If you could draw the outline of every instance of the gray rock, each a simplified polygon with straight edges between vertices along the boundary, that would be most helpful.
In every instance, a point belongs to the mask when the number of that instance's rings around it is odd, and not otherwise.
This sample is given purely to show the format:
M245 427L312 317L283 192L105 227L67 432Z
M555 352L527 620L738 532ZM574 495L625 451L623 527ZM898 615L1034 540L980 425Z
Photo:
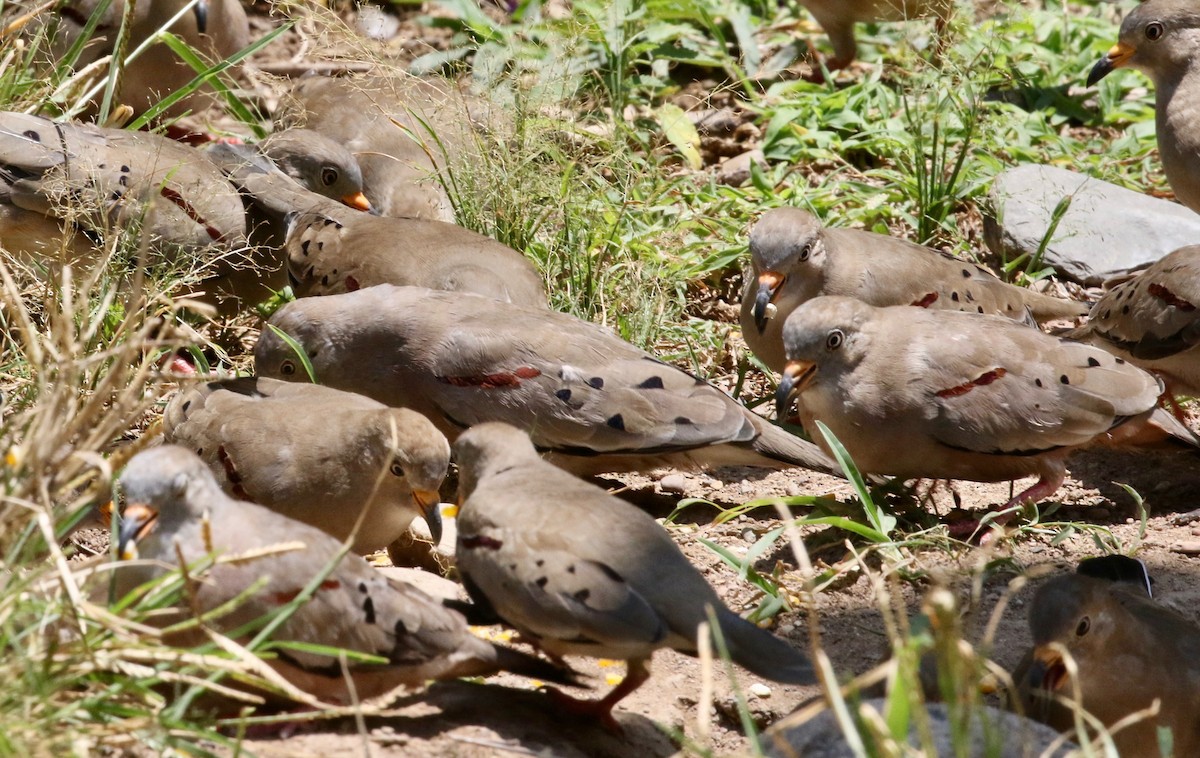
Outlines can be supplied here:
M718 166L716 178L718 183L735 187L739 187L749 181L753 164L765 165L765 158L761 149L753 149L726 160Z
M934 749L928 754L937 756L968 755L978 758L1034 758L1038 756L1066 756L1075 746L1065 740L1052 751L1045 752L1061 735L1049 727L1013 713L982 705L971 712L970 745L965 751L958 751L953 741L947 706L942 703L931 703L926 705ZM790 725L788 717L762 735L760 739L764 754L770 758L852 758L856 755L846 742L832 712L827 710L802 724ZM863 703L882 715L885 700L871 699ZM912 725L909 732L909 743L915 747L922 747L916 728ZM869 750L868 754L875 755L881 752Z
M985 241L993 252L1009 260L1023 253L1034 254L1050 228L1054 211L1063 198L1073 194L1070 206L1059 221L1044 255L1044 262L1066 277L1087 285L1097 285L1109 278L1140 269L1179 247L1200 242L1200 216L1179 204L1159 199L1061 168L1039 165L1022 165L997 175L990 194L995 217L985 219Z

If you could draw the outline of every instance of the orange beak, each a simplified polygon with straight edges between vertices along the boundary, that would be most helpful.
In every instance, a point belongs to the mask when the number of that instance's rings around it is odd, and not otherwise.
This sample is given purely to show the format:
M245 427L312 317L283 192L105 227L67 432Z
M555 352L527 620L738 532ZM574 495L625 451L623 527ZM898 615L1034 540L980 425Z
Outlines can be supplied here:
M118 532L118 556L123 560L135 560L138 556L137 543L151 533L156 525L158 517L158 511L150 505L142 503L131 503L125 507Z
M1107 53L1091 70L1087 79L1087 86L1092 86L1116 69L1125 66L1136 52L1135 48L1124 43L1118 42Z
M816 374L817 364L799 360L792 360L787 363L781 376L776 393L776 406L777 416L781 421L786 418L792 401L795 396L801 393L810 385Z
M754 322L760 333L764 331L767 322L771 316L771 306L774 297L785 280L786 275L773 271L766 271L759 275L757 280L758 286L755 297L753 312Z
M367 212L372 212L372 206L368 199L363 192L359 191L343 197L341 199L344 204L350 207Z

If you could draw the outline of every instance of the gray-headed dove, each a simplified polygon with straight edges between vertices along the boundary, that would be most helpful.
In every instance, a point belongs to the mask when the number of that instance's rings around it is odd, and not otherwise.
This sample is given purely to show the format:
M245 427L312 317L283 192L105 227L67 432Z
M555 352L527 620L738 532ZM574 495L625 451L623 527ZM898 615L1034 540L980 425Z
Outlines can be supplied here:
M1029 312L1037 320L1072 318L1086 313L1086 304L1051 297L1005 283L982 267L904 240L860 230L824 227L815 215L799 208L785 207L769 211L755 224L750 237L751 264L742 298L740 320L745 341L758 357L773 371L781 371L784 364L783 325L788 315L802 303L824 294L853 297L875 306L911 305L934 309L996 314L1024 320Z
M733 661L760 676L779 682L798 684L816 681L806 655L732 612L651 516L542 459L524 432L506 424L486 422L463 433L454 445L460 473L457 565L471 598L517 629L523 637L553 656L580 655L627 660L628 670L624 681L601 700L581 701L556 692L558 702L574 712L594 715L614 727L611 708L649 678L648 662L656 649L669 648L695 655L699 627L712 613Z
M598 326L561 313L522 307L467 294L380 285L346 294L296 300L277 311L260 337L254 357L259 375L306 382L299 358L275 330L294 337L310 358L319 382L424 413L452 440L464 428L486 421L504 421L528 430L537 446L554 454L554 462L578 473L645 470L665 465L688 467L747 465L779 468L798 465L835 474L837 466L813 445L774 426L706 382L658 360Z
M1056 491L1065 478L1065 457L1073 450L1105 435L1116 438L1137 432L1154 412L1162 386L1154 376L1098 348L1046 335L1031 327L1001 317L899 306L877 308L847 297L821 297L800 305L788 319L783 332L788 360L776 395L781 415L794 395L800 396L802 423L818 438L815 421L826 424L864 472L912 478L955 478L979 481L1002 481L1037 475L1040 481L1011 500L1008 506L1041 500Z
M1138 69L1150 77L1156 89L1156 130L1159 152L1167 179L1179 202L1200 213L1200 129L1195 116L1200 106L1200 71L1195 64L1200 52L1200 6L1191 0L1148 0L1132 8L1122 22L1118 42L1091 70L1087 80L1090 87L1118 68L1127 66Z
M385 658L386 664L347 660L344 671L336 657L310 650L276 646L268 663L297 687L327 701L350 701L346 675L353 681L355 698L373 698L403 687L418 688L428 680L484 675L505 669L541 679L571 681L561 669L533 657L494 645L471 634L463 618L413 586L391 582L356 554L341 554L341 543L326 533L255 504L230 498L220 489L207 466L185 448L169 445L144 451L132 458L119 480L126 500L118 537L118 550L123 559L142 559L117 566L117 590L122 595L185 561L193 567L179 614L210 613L229 603L233 607L208 622L221 630L232 631L285 607L329 567L310 600L300 605L274 632L271 640L340 648ZM201 574L195 564L215 554L215 566ZM180 645L198 640L170 639ZM241 603L230 602L247 592Z
M367 510L351 547L363 554L384 548L404 534L415 516L424 515L436 540L441 532L438 489L448 470L450 451L446 438L423 416L407 409L392 409L368 398L322 386L255 378L241 378L203 384L180 391L169 403L163 415L164 440L190 449L205 461L224 490L235 497L251 501L318 528L340 540L349 536L363 509Z
M1140 576L1116 576L1087 570L1092 561L1139 563L1119 555L1081 562L1079 573L1058 576L1039 586L1030 606L1028 619L1034 646L1014 674L1018 697L1025 713L1064 732L1077 726L1072 708L1064 701L1078 696L1080 705L1108 727L1160 700L1158 715L1122 728L1112 736L1121 756L1160 756L1158 729L1169 728L1175 756L1200 755L1200 626L1152 599L1144 567ZM1069 655L1077 668L1074 677L1064 660Z

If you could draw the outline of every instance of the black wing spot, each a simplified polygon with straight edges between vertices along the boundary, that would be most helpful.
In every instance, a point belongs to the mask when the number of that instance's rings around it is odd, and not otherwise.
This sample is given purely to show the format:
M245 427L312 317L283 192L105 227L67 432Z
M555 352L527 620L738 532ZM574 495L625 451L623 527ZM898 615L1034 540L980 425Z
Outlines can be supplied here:
M658 376L652 376L636 386L640 389L664 389L664 384L662 378Z
M536 566L538 567L542 567L545 563L544 559L537 559L536 562Z
M1127 304L1122 307L1122 314L1126 315L1130 313L1130 306Z
M610 427L620 431L625 431L625 426L623 418L621 414L615 414L606 421L607 425Z
M41 136L37 131L33 130L28 130L24 132L23 131L23 135L32 141L40 143L42 142Z
M584 588L576 592L573 597L580 603L585 603L590 596L590 589Z
M1042 380L1039 378L1035 378L1035 385L1040 388L1044 386Z
M564 402L569 402L572 396L572 391L569 389L560 389L555 392L555 396L559 399Z
M182 405L182 411L186 413L189 409L192 403L192 400L186 400Z
M675 418L673 422L677 425L690 425L694 424L693 420L687 417L680 416Z
M309 256L309 247L312 240L305 239L301 244L301 251L304 256Z
M1120 358L1116 358L1115 361L1118 365L1123 365L1127 362L1124 359Z
M358 586L359 592L364 594L368 592L368 588L365 582L360 582Z
M965 268L962 270L962 274L964 278L971 278L972 274L970 270Z
M951 293L951 300L954 302L959 302L960 298L959 293L956 291Z
M407 636L407 628L402 619L397 619L394 625L394 632L397 637Z
M594 389L602 389L604 386L604 379L601 377L593 377L585 382Z
M608 565L601 563L598 565L601 570L607 577L616 582L624 583L623 577Z
M537 579L534 583L540 588L545 588L548 583L548 577L543 576Z
M1094 357L1088 357L1088 367L1097 367L1101 365L1099 361Z
M1065 385L1069 385L1070 381L1068 376L1064 374L1060 376L1060 382Z
M368 595L363 602L363 609L365 616L365 620L367 624L376 624L376 616L372 598Z

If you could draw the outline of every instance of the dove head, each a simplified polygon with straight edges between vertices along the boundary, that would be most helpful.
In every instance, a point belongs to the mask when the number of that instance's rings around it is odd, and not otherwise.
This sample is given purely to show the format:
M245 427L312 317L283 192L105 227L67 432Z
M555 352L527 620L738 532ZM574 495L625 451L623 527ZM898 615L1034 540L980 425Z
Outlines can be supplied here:
M822 286L821 270L826 256L821 222L812 214L800 208L777 208L764 215L754 226L749 243L752 261L752 268L757 281L749 283L754 299L753 316L757 327L761 333L774 312L772 307L787 284L789 293L803 301L815 296Z
M119 552L123 558L136 557L136 544L156 530L174 534L178 525L202 516L205 509L223 504L226 500L211 472L201 459L185 448L173 445L166 445L141 452L130 460L120 478L120 485L127 504L122 514L119 536Z
M1033 660L1029 675L1030 687L1050 693L1069 693L1068 684L1069 677L1064 652L1070 655L1078 666L1081 683L1087 680L1089 667L1105 666L1105 652L1116 632L1121 605L1112 594L1114 590L1125 591L1121 585L1109 580L1076 574L1060 576L1046 582L1037 592L1030 607L1029 624L1034 645Z
M876 315L877 309L853 298L825 296L805 302L793 311L784 325L783 338L787 360L777 391L777 405L780 413L785 414L792 398L801 393L817 379L821 372L834 376L852 368L862 359L868 348L868 340L863 328Z
M447 474L450 457L450 446L444 435L423 415L407 409L388 409L384 412L382 434L388 445L390 464L389 475L402 481L410 492L410 504L426 521L435 540L440 541L442 527L439 489Z
M483 479L530 460L539 458L537 452L527 433L521 429L499 422L488 422L471 427L457 438L454 447L455 458L459 469L459 503L464 502Z
M261 149L287 175L310 191L338 200L349 206L365 211L371 211L371 205L363 192L363 180L360 167L351 152L340 143L311 130L296 128L277 133L263 142Z
M1200 6L1193 0L1147 0L1132 10L1123 20L1118 41L1092 69L1087 80L1089 86L1093 85L1117 68L1132 67L1145 72L1159 87L1176 83L1200 58Z

